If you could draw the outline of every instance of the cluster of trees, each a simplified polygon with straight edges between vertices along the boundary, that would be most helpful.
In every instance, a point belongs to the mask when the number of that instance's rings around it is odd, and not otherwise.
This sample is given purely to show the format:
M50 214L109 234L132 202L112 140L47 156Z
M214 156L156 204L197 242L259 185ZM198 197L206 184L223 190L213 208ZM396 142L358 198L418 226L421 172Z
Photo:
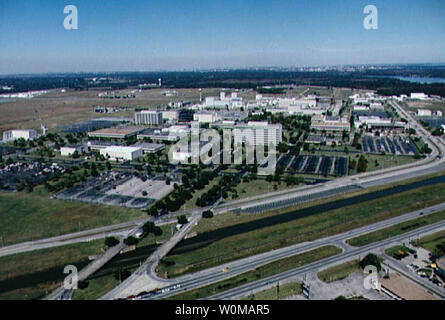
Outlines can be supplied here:
M105 240L105 245L109 247L113 247L120 243L119 239L118 239L115 237L107 237Z
M83 162L83 173L80 172L82 169L77 166L74 166L70 168L67 168L64 174L56 174L44 184L45 188L48 192L57 192L66 188L72 188L75 184L88 181L87 180L89 176L96 177L100 176L100 171L104 171L106 165L93 163Z
M213 218L214 215L212 211L211 210L207 210L203 212L202 215L203 218Z
M238 197L235 187L242 181L239 177L234 177L231 175L223 175L221 179L217 185L213 186L210 190L205 193L201 195L201 197L197 199L196 204L197 206L204 207L212 204L216 202L221 195L225 199L229 198L229 193L232 193L232 197Z
M188 189L183 186L179 186L176 184L174 184L174 191L163 199L158 201L146 211L151 216L159 216L168 212L173 212L178 211L185 202L193 197L192 192Z
M155 236L159 236L163 234L162 229L158 226L156 226L153 222L149 221L144 224L142 229L145 235L153 234Z
M368 165L368 161L362 154L358 160L358 161L354 159L350 159L349 164L349 169L352 170L356 169L357 171L357 173L362 173L367 171Z

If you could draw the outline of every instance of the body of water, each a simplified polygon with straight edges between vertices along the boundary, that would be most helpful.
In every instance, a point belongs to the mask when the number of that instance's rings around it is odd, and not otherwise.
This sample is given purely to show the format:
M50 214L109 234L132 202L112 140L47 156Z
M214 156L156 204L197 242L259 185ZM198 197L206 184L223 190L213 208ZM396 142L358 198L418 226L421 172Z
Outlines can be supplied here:
M419 77L414 77L396 76L380 76L383 78L391 78L409 82L413 83L426 84L441 83L445 84L445 78L439 78Z

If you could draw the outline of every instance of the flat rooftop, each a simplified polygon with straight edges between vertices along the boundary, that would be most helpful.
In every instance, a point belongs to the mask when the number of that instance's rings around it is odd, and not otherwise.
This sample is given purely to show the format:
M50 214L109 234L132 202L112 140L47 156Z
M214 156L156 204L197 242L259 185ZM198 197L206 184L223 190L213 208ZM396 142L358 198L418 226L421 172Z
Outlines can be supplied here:
M126 127L122 128L106 128L94 131L88 133L89 135L100 136L125 136L137 134L139 132L143 130L143 129L135 127Z

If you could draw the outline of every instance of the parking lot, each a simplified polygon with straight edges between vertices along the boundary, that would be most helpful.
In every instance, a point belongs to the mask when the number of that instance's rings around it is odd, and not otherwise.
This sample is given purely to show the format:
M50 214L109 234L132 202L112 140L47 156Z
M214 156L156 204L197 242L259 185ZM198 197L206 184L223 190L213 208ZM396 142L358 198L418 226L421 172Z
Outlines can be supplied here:
M167 185L164 179L149 179L145 181L142 180L138 177L134 177L129 180L123 183L118 185L114 188L107 191L106 194L109 195L119 195L132 197L136 197L149 198L158 200L162 198L173 190L173 185ZM143 194L144 190L148 194L144 196Z
M124 173L109 172L104 175L88 181L80 186L75 186L61 192L53 197L60 199L85 202L96 203L105 205L122 206L131 208L142 209L146 208L152 204L158 199L162 198L172 190L173 186L167 185L163 179L148 179L145 181L128 172ZM144 190L148 193L146 195L142 194Z
M5 165L3 168L0 168L0 188L9 191L19 191L24 188L25 185L30 185L34 186L43 183L55 175L65 172L65 167L56 163L42 163L33 161L28 163L24 162L17 162Z
M343 176L347 175L348 170L348 160L346 157L326 156L321 156L303 155L295 156L288 154L280 157L277 163L277 168L283 168L285 171L289 171L291 168L295 173L310 174L314 174L328 176L328 175L335 176Z
M418 155L420 154L413 142L408 139L410 138L402 138L401 136L387 137L378 137L367 135L363 136L363 149L365 153L376 153L380 154L382 153L400 155Z

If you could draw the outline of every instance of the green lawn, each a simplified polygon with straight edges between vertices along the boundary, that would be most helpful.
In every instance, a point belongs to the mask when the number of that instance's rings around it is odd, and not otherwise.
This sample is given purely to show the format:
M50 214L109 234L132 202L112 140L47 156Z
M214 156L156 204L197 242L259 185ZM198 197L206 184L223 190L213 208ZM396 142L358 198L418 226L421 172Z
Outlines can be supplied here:
M410 251L411 252L413 251L405 246L399 245L392 247L385 250L385 253L390 256L397 259L403 255L409 255Z
M370 172L385 169L392 167L399 166L411 163L418 161L413 156L395 155L386 155L368 154L364 155L368 162L367 172ZM354 160L358 161L360 154L357 158L357 155L349 155L351 161ZM352 170L348 170L350 175L357 174L356 168Z
M425 248L427 250L431 252L434 252L437 246L437 245L445 243L445 231L441 231L421 238L420 239L413 242L416 246Z
M336 255L342 252L340 248L333 246L325 246L304 253L279 260L257 268L256 269L222 281L170 297L171 300L188 300L201 299L239 286L275 275L325 258Z
M250 180L249 182L242 182L236 186L235 190L237 191L238 195L237 199L241 199L266 193L285 190L298 187L298 185L287 186L285 182L278 183L274 182L268 182L262 179L258 179L254 180Z
M293 283L288 283L283 285L279 285L278 291L276 285L275 287L258 292L243 298L243 300L280 300L288 298L302 293L302 287L300 283L291 282Z
M103 253L105 250L104 240L95 240L95 241L64 246L48 249L46 249L6 256L0 258L0 299L38 299L48 294L54 289L61 284L63 280L66 276L63 272L63 268L67 265L75 265L80 269L85 265L89 263L89 256Z
M161 276L166 271L173 277L207 268L252 255L306 241L310 241L331 235L340 233L423 208L445 201L443 190L445 183L414 189L413 190L337 209L331 210L279 224L263 227L247 232L239 232L233 235L226 235L219 240L208 242L205 246L180 254L175 254L167 257L166 260L175 263L168 265L160 265L160 272ZM264 218L292 212L303 207L309 207L314 204L305 204L291 208L287 208L264 214L246 215L226 214L218 215L211 219L202 220L194 230L199 234L216 230L223 227L236 226ZM342 198L337 196L336 200Z
M347 242L351 245L360 247L374 242L379 241L393 237L422 227L431 224L438 222L445 219L445 210L440 212L434 213L424 217L419 218L409 221L405 222L383 229L370 233L354 238L348 240Z
M350 275L360 270L361 270L357 260L353 260L355 261L350 261L342 264L331 267L318 273L318 278L324 282L328 283L333 282L344 279Z
M29 194L24 192L12 193L0 192L0 219L2 222L0 225L0 236L3 237L4 245L7 245L30 240L34 240L109 225L120 223L127 221L144 218L146 214L139 210L68 201L52 199L45 195L43 189L38 189L34 192Z

